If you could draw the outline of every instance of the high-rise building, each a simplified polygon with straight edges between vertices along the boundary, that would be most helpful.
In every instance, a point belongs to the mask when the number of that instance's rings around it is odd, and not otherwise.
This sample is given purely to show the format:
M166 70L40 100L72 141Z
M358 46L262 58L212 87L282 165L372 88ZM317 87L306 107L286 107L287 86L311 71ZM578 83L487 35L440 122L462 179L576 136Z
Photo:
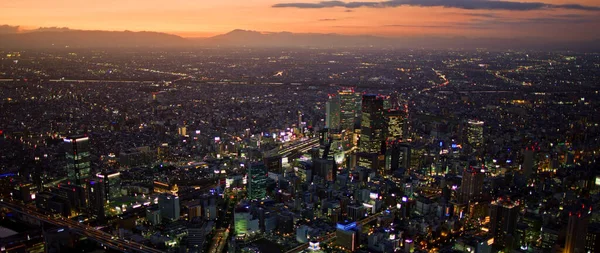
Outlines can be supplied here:
M477 151L481 150L483 146L484 142L484 137L483 133L484 121L471 120L469 122L468 120L467 133L467 140L470 147Z
M357 249L359 240L358 235L357 226L356 222L343 222L337 224L336 228L336 236L337 238L335 244L343 248L348 251L353 252Z
M586 206L585 204L581 204L576 206L573 210L569 212L564 253L582 253L586 252L586 239L588 228L590 215L592 210L591 206Z
M158 203L160 210L160 214L163 219L168 219L174 221L179 219L180 217L180 204L179 197L175 195L168 194L164 193L166 194L161 194L158 199Z
M247 191L248 199L253 200L258 200L266 198L266 188L268 173L267 169L264 163L255 163L249 165L247 176L247 184L248 182Z
M67 169L68 180L77 185L82 185L86 179L90 178L91 174L90 153L89 140L88 136L78 135L76 136L71 136L64 139L65 147L66 151Z
M91 180L87 186L88 194L88 208L90 215L100 221L103 221L105 217L105 210L106 200L105 196L104 187L99 181Z
M339 130L340 128L341 111L340 110L340 98L341 97L337 96L330 95L328 100L326 103L326 127L330 129L331 130Z
M473 198L481 195L483 190L483 186L485 174L478 170L472 167L470 167L463 170L462 176L462 180L461 185L458 192L458 202L462 204L466 204Z
M516 236L516 231L519 208L519 203L506 198L500 198L497 200L492 202L490 209L490 227L489 231L494 238L494 244L503 248L514 248L514 243Z
M523 160L522 169L523 175L527 178L529 178L534 171L533 172L534 166L534 148L532 147L527 147L524 151L523 156Z
M338 91L340 112L340 126L341 130L347 130L352 131L354 128L354 123L356 112L356 106L355 93L353 89L349 88L345 88Z
M263 161L269 173L282 174L283 174L282 163L282 156L278 155L273 155L275 156L265 156L263 157Z
M234 222L235 234L240 237L242 237L253 234L260 231L259 219L254 218L250 211L249 206L240 206L242 207L237 207L234 213Z
M410 155L411 151L410 147L408 143L403 143L399 141L387 141L387 147L385 157L385 168L384 175L391 175L399 169L401 168L405 169L409 169L410 165Z
M104 187L105 199L108 202L114 201L116 198L121 197L121 185L120 172L103 172L96 175L98 183Z
M389 109L384 112L384 115L387 127L386 139L389 141L405 140L404 139L406 136L407 119L405 111L397 109Z
M330 159L323 159L317 158L319 159L313 159L313 170L314 174L319 176L325 180L330 182L335 180L337 168L336 167L335 161Z
M381 154L385 136L386 128L383 113L383 98L376 95L363 95L362 106L362 112L361 131L359 143L359 152Z

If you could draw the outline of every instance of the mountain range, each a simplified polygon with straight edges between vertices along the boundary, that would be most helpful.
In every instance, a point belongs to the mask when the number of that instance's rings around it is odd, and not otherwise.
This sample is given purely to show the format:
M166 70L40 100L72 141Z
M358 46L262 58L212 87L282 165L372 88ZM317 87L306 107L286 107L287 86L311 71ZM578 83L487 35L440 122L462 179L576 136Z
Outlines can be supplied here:
M550 42L544 39L534 38L501 39L495 38L439 37L382 37L366 35L353 35L277 32L263 32L243 30L234 30L228 33L206 38L186 38L165 33L153 32L107 31L96 31L74 30L65 28L50 29L46 28L27 32L0 33L0 49L32 49L55 48L145 48L202 47L259 47L263 48L278 47L296 48L300 47L323 48L342 48L346 47L355 48L418 48L437 49L460 48L467 49L484 48L501 50L510 49L565 50L596 51L600 50L600 40L575 42Z

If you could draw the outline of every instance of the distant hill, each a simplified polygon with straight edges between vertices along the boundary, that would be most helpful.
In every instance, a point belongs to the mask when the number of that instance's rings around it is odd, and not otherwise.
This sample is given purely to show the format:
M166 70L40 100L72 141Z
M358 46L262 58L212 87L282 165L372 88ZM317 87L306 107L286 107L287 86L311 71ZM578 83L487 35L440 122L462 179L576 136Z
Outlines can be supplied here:
M274 33L243 30L234 30L228 33L206 38L185 38L170 34L154 32L106 31L93 31L71 30L67 28L43 28L20 33L14 32L14 27L5 27L6 34L0 33L0 48L63 48L67 47L78 48L117 48L178 47L262 47L266 48L277 47L305 47L328 48L358 47L365 48L416 48L437 49L460 48L467 49L484 48L500 50L511 49L568 50L600 51L600 40L566 43L549 42L545 39L535 38L504 39L492 38L438 37L381 37L366 35L353 35L302 33L278 32Z
M416 48L437 49L460 48L466 49L485 48L501 50L510 49L568 50L577 50L596 51L600 50L600 45L599 41L572 42L568 43L550 42L546 39L536 38L524 38L514 39L451 37L381 37L365 35L351 35L304 33L297 33L283 32L271 33L243 30L235 30L228 33L208 38L197 39L197 45L228 47L313 47L324 48L345 47L382 48Z
M235 30L228 33L204 39L200 42L206 45L221 46L270 47L320 47L324 48L335 47L359 47L382 46L394 46L394 40L388 38L364 35L353 36L349 35L329 34L305 33L295 33L287 32L267 33L243 30Z
M0 35L0 48L62 48L66 47L81 48L117 48L121 47L125 48L138 47L168 47L191 46L190 41L179 36L162 33L152 32L139 32L121 31L117 32L109 31L80 31L76 30L50 31L41 30L23 33L4 34Z

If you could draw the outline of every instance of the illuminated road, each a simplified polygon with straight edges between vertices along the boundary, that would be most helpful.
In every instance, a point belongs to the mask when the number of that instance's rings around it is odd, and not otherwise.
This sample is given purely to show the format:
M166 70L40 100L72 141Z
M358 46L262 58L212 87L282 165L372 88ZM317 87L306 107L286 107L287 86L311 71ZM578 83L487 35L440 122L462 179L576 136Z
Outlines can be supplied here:
M226 245L228 236L229 234L229 228L225 229L219 229L215 231L215 235L213 238L213 243L210 248L209 253L219 253L223 252L224 246Z
M0 206L10 209L22 214L47 223L53 224L60 227L65 227L76 233L86 237L99 243L106 247L122 251L148 253L162 253L162 251L152 248L142 244L117 238L110 234L81 223L68 219L59 218L61 219L52 218L48 215L42 214L32 209L32 207L22 205L17 203L13 203L6 200L1 200Z
M360 221L356 222L357 226L361 226L371 222L380 216L384 213L388 211L393 211L397 208L396 207L392 207L394 208L389 209L367 217L367 218L363 219ZM316 240L321 243L328 242L336 238L336 232L332 232ZM285 252L288 253L295 253L300 252L307 249L309 247L309 243L305 243L287 251Z

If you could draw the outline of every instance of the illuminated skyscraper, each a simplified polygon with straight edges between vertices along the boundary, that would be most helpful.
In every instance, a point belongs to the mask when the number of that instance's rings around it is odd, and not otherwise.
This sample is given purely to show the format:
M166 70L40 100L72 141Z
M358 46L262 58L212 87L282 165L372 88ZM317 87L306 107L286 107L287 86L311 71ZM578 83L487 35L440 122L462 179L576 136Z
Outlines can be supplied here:
M490 227L489 231L494 238L494 244L503 248L513 248L513 243L516 236L516 228L519 210L519 203L511 201L510 199L505 199L501 198L492 202L490 213Z
M568 222L566 234L566 239L564 253L582 253L586 252L585 248L586 244L586 239L590 215L592 210L592 206L586 206L585 204L581 204L576 207L573 211L569 212Z
M247 191L248 199L253 200L258 200L266 198L266 188L268 172L264 163L256 163L250 165L248 169L247 177L247 184L248 182Z
M97 183L98 183L104 187L105 199L107 202L113 201L117 198L121 196L121 185L120 172L103 172L96 175L97 179Z
M356 105L355 94L354 89L346 88L338 91L340 112L340 126L341 130L354 130L354 123L356 111Z
M402 140L406 137L406 130L407 125L406 123L407 119L405 111L396 109L390 109L385 111L384 115L387 127L386 139L391 141Z
M340 101L339 96L331 96L330 94L329 99L326 103L326 127L330 129L331 130L339 130L340 128Z
M462 176L462 182L458 192L458 203L464 204L468 203L473 198L481 195L483 190L483 186L485 174L478 170L471 167L464 169Z
M363 95L362 108L361 132L359 143L359 152L377 154L381 154L383 143L384 145L385 131L386 131L385 122L383 115L383 98L376 95Z
M82 135L72 136L64 139L65 147L66 151L67 169L68 180L78 185L82 185L84 182L84 180L90 178L91 174L90 155L89 138Z
M469 122L468 120L467 133L467 139L468 143L474 150L478 151L482 148L484 141L483 131L484 123L483 121L470 120Z

